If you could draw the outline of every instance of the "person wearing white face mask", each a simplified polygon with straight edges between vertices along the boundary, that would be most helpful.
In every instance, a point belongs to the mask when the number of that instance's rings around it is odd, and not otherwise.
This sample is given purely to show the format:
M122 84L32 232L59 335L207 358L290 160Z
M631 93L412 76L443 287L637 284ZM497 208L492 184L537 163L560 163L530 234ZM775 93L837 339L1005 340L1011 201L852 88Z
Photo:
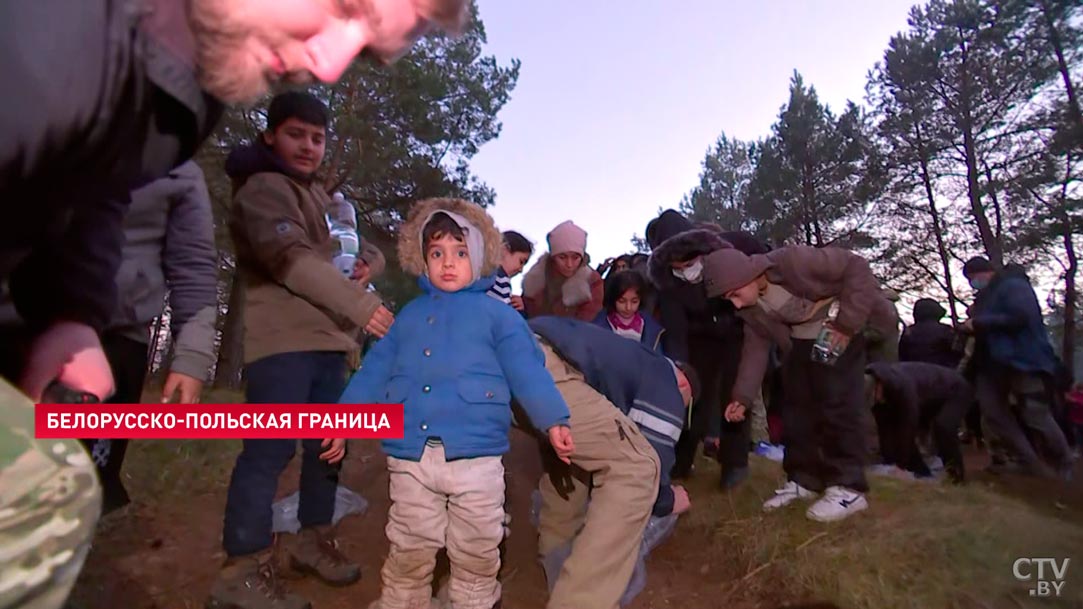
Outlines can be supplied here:
M709 303L702 281L703 257L718 249L734 247L749 254L766 253L766 247L746 232L723 232L716 227L697 226L674 210L666 210L647 226L646 238L652 250L648 266L649 277L658 290L659 318L664 329L663 350L669 357L690 363L702 381L703 393L692 413L691 422L678 443L676 462L672 473L674 478L689 477L698 445L705 440L705 447L715 450L722 467L722 489L734 488L747 477L750 431L748 422L727 423L722 418L722 407L735 379L742 338L742 325L729 305L716 306Z

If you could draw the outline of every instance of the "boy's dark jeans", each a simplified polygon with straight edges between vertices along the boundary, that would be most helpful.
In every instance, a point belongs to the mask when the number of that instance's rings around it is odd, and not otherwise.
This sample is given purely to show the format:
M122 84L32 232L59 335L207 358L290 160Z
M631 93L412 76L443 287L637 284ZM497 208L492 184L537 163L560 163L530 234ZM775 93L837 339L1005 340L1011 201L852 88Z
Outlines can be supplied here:
M863 374L866 360L864 340L860 335L854 337L846 351L835 364L830 366L810 361L813 340L792 340L793 348L783 361L783 382L787 402L783 412L785 455L783 465L789 479L812 491L819 492L830 486L841 486L860 492L868 491L864 470L867 452L864 426L865 406Z
M272 545L272 503L275 498L279 476L294 456L297 440L245 440L242 451L237 459L228 490L223 536L224 549L230 557L260 552ZM246 366L246 402L253 403L336 403L346 385L346 354L339 352L293 352L268 356ZM332 520L340 467L320 460L319 456L324 450L319 439L302 440L303 454L300 485L299 518L302 527L330 524Z

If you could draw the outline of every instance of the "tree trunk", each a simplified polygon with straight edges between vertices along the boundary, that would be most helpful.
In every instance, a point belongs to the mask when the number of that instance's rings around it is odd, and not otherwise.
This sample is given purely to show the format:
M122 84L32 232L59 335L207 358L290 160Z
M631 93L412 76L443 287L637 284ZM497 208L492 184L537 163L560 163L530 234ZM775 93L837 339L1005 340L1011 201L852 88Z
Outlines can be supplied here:
M953 326L959 324L959 317L957 309L957 301L954 291L950 256L944 240L943 230L939 213L936 204L926 151L919 124L915 124L915 132L917 140L918 155L923 185L925 190L937 246L938 255L941 262L949 306L950 314Z
M1070 72L1064 53L1063 45L1057 28L1052 10L1048 0L1040 0L1042 14L1048 30L1049 42L1057 58L1058 68L1065 87L1068 101L1068 113L1075 132L1075 142L1077 146L1083 147L1083 111L1076 95Z
M959 33L962 58L960 70L961 84L960 92L959 127L963 136L964 158L967 170L967 182L970 207L978 227L980 237L986 253L994 267L999 268L1003 267L1003 258L1001 248L993 233L981 199L976 145L973 130L970 77L967 63L968 51L961 29Z
M998 245L1002 248L1003 238L1003 216L1002 209L998 195L998 191L990 167L985 162L984 169L987 182L986 186L993 206L995 227L994 237Z
M1065 275L1065 298L1062 345L1062 358L1065 365L1068 369L1074 372L1074 349L1076 325L1075 323L1077 298L1076 277L1078 269L1078 259L1074 248L1072 224L1066 213L1064 220L1063 237L1068 265Z
M808 245L813 245L817 247L823 247L823 242L822 233L816 210L815 192L812 180L812 169L807 161L803 164L802 179L802 198L807 216L806 240Z
M240 387L243 368L243 306L244 296L243 283L239 277L235 275L232 282L225 320L223 326L222 337L215 374L214 387L219 388L238 389Z

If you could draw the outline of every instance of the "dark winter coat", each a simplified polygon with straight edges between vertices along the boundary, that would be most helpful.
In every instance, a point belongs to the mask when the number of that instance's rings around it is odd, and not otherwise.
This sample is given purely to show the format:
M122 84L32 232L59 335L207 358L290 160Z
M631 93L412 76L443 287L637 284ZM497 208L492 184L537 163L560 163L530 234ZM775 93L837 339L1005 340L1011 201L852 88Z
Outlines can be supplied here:
M689 335L722 340L731 339L739 326L733 307L722 299L708 300L703 282L693 284L676 277L671 270L671 263L706 254L731 245L750 255L766 252L766 248L747 233L721 233L707 228L694 228L667 237L654 248L648 263L649 276L658 293L658 305L660 321L666 332L663 342L664 349L669 356L682 361L689 361ZM655 235L666 236L665 230L674 222L666 222L656 229Z
M929 299L921 299L914 306L914 324L906 328L902 334L899 344L899 361L925 362L953 368L958 365L962 354L955 349L955 331L951 326L940 322L946 312L938 303Z
M185 13L186 3L153 0L146 3L122 0L60 0L48 2L5 2L0 21L0 75L7 84L0 120L0 280L7 279L20 316L36 328L63 319L85 323L99 330L106 326L116 307L115 278L124 241L122 222L131 191L161 176L191 157L217 121L223 107L201 91L196 78L194 44Z
M670 484L670 471L675 460L675 445L682 431L686 410L678 387L673 362L641 345L590 324L567 318L547 316L529 320L531 329L546 340L563 360L581 372L589 385L604 396L636 423L659 457L661 468L659 492L652 513L661 516L671 514L673 506L673 493Z
M866 372L876 378L881 384L888 401L894 405L903 406L909 411L920 412L920 405L943 402L971 392L970 386L962 375L956 370L933 364L922 362L877 362L866 366Z
M1038 372L1052 375L1057 369L1057 359L1045 327L1037 297L1023 270L1016 267L1009 267L996 274L988 286L979 291L970 313L977 340L978 363L986 358L997 364L1025 372Z

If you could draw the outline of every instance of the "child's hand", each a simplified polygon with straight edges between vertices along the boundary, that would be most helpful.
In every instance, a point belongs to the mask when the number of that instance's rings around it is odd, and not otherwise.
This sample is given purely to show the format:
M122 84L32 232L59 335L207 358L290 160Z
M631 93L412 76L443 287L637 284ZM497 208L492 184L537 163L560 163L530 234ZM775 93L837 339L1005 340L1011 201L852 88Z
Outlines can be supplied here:
M550 443L556 452L561 461L570 464L570 457L574 451L574 445L570 428L566 425L556 425L548 429L548 435Z
M342 438L326 439L321 443L321 447L329 449L320 454L319 458L326 461L330 464L336 464L342 460L346 453L346 439Z
M725 417L728 422L739 422L744 420L746 408L743 404L734 401L727 405L725 412Z
M374 313L365 327L365 331L379 338L383 338L386 335L394 321L394 316L387 308L381 305Z
M513 308L518 311L523 311L525 307L522 297L517 295L511 295L510 298L510 303Z

